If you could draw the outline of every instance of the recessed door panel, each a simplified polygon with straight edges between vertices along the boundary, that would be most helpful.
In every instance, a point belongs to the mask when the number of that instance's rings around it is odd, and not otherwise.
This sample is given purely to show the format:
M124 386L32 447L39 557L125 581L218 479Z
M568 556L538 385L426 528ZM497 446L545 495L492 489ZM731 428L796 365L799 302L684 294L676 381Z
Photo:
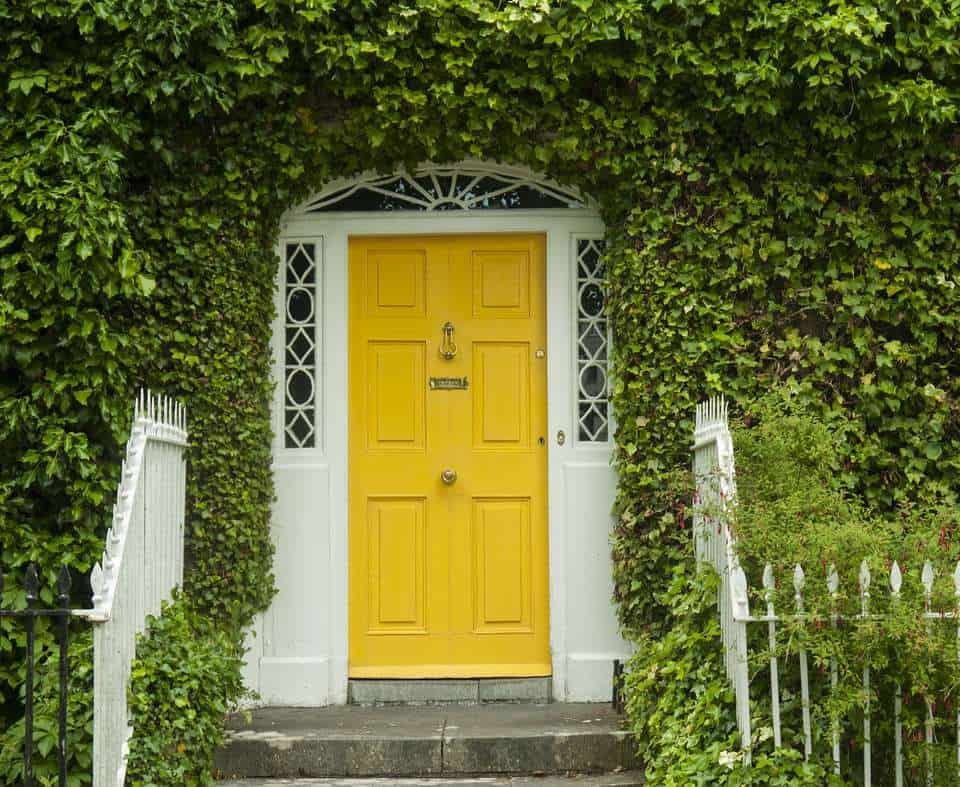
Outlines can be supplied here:
M370 629L371 633L423 633L425 629L425 501L421 499L374 499L368 501L367 537L369 577Z
M472 536L475 611L475 630L479 633L491 633L511 631L530 631L532 626L532 613L530 601L531 570L530 501L525 499L480 499L473 502Z
M367 346L367 376L369 391L366 400L370 409L367 419L370 447L376 449L423 449L425 444L425 409L426 381L424 373L425 363L425 343L416 341L400 342L371 341Z
M474 396L473 409L475 446L492 449L526 447L529 443L529 427L530 405L529 399L530 353L528 344L519 342L478 342L473 345L474 369Z
M530 261L529 248L516 249L474 250L471 256L471 263L473 274L473 312L475 316L485 318L507 317L525 318L530 316Z
M425 249L415 247L408 249L372 249L366 258L366 284L365 301L367 314L374 317L385 317L398 319L424 317L426 313L426 284L427 254Z
M349 467L350 597L349 674L353 677L472 677L549 675L546 446L536 437L546 435L546 373L545 348L545 241L538 235L355 237L349 243L349 315L350 463Z

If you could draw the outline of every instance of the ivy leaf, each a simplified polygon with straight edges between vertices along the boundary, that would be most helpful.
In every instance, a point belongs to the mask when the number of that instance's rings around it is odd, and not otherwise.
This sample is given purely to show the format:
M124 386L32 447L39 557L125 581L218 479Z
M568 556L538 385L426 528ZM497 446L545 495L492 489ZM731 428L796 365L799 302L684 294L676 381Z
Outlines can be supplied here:
M141 274L138 277L139 290L146 296L150 296L156 287L156 283L155 278Z

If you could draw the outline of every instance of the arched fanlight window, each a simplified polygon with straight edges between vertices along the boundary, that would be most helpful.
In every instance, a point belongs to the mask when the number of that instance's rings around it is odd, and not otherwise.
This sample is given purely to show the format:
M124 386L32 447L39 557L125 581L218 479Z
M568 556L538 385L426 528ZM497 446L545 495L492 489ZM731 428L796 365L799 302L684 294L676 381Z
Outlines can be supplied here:
M305 213L325 212L414 211L421 212L496 209L557 209L585 207L585 201L576 191L547 180L538 178L523 170L502 166L460 164L456 166L426 165L417 169L414 173L401 172L389 175L371 175L352 180L346 184L334 184L310 200L302 209Z

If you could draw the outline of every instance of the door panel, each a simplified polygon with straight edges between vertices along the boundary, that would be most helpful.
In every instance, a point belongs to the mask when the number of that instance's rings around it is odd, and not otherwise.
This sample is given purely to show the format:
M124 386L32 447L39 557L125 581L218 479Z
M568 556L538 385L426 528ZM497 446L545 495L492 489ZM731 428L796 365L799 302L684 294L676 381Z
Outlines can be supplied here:
M368 503L368 559L370 587L370 632L421 633L425 631L426 590L425 585L425 501L421 499L370 499Z
M366 400L370 410L367 417L368 433L368 444L371 449L409 449L422 450L425 446L425 400L427 385L425 374L425 344L421 342L390 342L370 341L367 346L368 360L367 376L369 391Z
M530 499L485 500L474 500L472 530L473 539L475 594L475 632L532 631L531 586Z
M550 675L546 487L546 405L545 238L535 235L352 237L349 248L350 304L350 425L349 501L350 523L350 675L354 677L465 677ZM448 360L441 355L442 325L450 321L457 353ZM457 472L456 482L447 485L440 477L445 468Z
M529 420L531 405L529 394L530 356L529 345L525 343L507 343L475 342L473 346L474 366L473 380L474 390L473 404L474 438L473 442L475 447L501 450L508 447L529 447Z

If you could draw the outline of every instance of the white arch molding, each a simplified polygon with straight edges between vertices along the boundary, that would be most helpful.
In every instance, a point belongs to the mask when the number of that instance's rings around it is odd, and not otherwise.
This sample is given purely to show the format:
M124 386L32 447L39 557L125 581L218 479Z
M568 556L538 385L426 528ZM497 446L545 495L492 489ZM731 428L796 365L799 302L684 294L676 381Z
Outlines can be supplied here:
M424 164L412 173L369 174L333 182L284 215L278 244L277 313L273 336L275 389L273 413L276 498L271 527L279 592L268 611L256 619L245 677L265 705L323 705L347 702L348 505L347 248L349 236L383 234L542 233L547 245L548 423L550 622L554 699L561 701L609 701L613 660L626 658L631 648L619 635L613 603L609 537L616 484L606 390L606 321L596 310L596 284L603 281L595 252L602 247L603 225L594 204L575 190L524 169L467 160L455 165ZM311 384L299 386L300 400L290 401L290 373L312 374ZM287 302L294 289L306 299L292 315L287 310ZM291 413L309 424L291 437ZM315 323L303 338L305 314L316 315ZM304 253L290 273L298 249ZM605 428L597 414L608 414Z

